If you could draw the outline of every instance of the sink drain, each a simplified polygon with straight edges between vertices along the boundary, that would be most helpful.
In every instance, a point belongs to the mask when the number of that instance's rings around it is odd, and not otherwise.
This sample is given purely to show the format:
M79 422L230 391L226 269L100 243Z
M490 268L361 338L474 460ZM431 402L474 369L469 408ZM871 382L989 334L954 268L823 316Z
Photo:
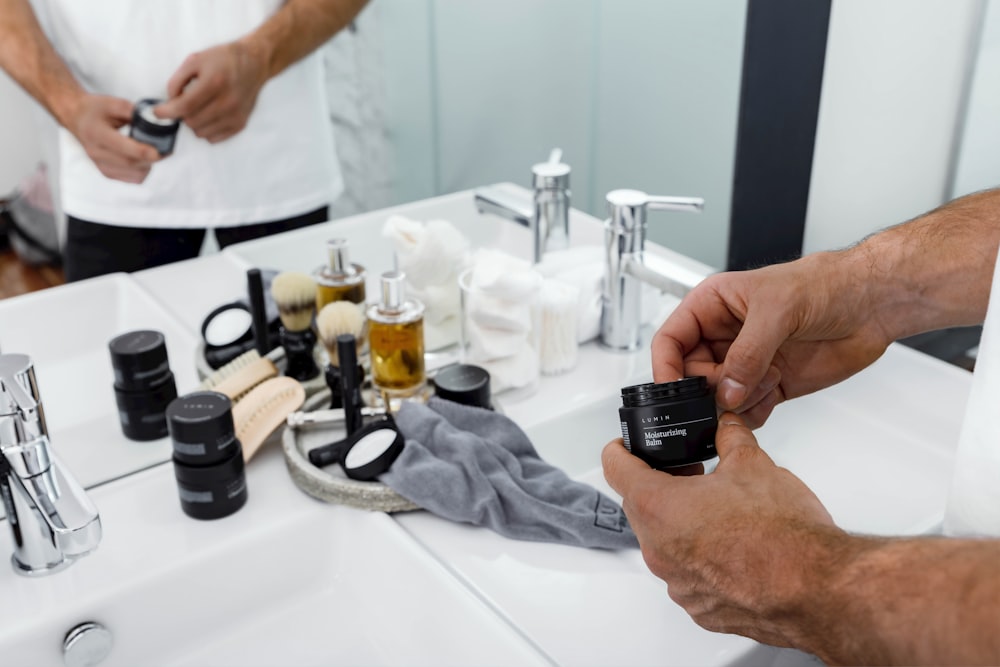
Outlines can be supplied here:
M65 667L94 667L109 655L113 642L111 632L101 624L94 622L86 622L73 627L67 634L63 642L63 656Z

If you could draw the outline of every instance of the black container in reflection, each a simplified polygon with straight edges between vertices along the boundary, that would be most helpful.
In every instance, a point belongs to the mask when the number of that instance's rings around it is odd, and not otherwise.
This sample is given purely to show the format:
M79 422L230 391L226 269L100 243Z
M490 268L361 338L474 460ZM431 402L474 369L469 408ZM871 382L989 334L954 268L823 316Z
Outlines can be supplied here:
M665 469L705 461L716 456L715 440L718 418L714 396L708 387L706 377L696 376L673 382L636 385L622 388L622 406L619 410L623 440L627 449L655 469Z
M211 391L202 391L188 394L174 400L167 409L167 419L173 444L173 462L182 510L191 517L199 519L213 519L225 517L240 509L246 503L247 493L242 447L235 435L231 401L226 395Z
M134 106L129 133L131 138L154 147L162 157L173 152L180 124L180 120L172 119L162 119L153 114L153 108L162 102L162 100L149 98L138 101Z
M121 427L124 435L130 439L140 441L155 440L166 436L168 432L165 414L166 408L177 395L174 377L170 370L164 336L160 332L152 330L139 330L122 334L109 341L109 349L114 375L114 389Z

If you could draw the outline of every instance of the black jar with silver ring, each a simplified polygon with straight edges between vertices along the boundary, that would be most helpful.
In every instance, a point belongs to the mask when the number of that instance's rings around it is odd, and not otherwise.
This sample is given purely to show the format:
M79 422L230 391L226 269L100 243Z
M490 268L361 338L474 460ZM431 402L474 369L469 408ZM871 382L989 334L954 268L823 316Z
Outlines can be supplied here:
M236 437L230 398L220 393L212 391L198 391L179 397L168 406L166 414L173 446L173 463L182 511L195 519L214 519L228 516L242 507L248 499L242 445Z
M673 382L641 384L621 389L622 405L619 411L623 441L627 449L655 469L661 470L706 461L716 456L715 439L718 421L715 399L704 376L695 376Z
M165 409L177 396L174 377L170 369L165 339L161 332L153 330L137 330L118 335L110 341L108 345L114 376L114 389L120 424L124 435L131 440L148 441L166 437L168 430Z
M167 156L173 152L180 125L180 121L176 119L166 119L157 117L152 109L163 101L162 100L151 98L139 100L134 106L129 136L136 140L154 147L161 156Z

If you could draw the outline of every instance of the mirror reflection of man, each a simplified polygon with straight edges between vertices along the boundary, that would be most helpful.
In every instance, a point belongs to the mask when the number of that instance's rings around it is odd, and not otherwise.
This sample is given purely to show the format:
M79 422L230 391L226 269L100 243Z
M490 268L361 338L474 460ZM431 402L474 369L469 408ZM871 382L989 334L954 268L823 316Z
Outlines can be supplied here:
M68 281L116 271L130 271L197 256L207 228L214 229L221 246L326 220L327 206L342 192L342 180L335 152L318 47L351 22L367 0L177 0L155 3L126 0L0 0L0 65L59 122L59 194L67 219L64 264ZM183 121L173 154L163 157L151 146L130 138L126 130L136 101L153 96L166 100L153 111L157 116Z

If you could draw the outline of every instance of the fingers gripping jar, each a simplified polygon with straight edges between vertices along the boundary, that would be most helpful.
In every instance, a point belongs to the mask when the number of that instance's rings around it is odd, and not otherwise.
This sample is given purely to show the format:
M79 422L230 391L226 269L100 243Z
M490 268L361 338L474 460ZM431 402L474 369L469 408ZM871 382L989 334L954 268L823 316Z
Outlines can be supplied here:
M714 396L708 387L706 377L696 376L672 382L635 385L621 389L622 405L619 411L623 441L627 449L655 469L661 470L708 460L716 456L715 439L718 419Z

